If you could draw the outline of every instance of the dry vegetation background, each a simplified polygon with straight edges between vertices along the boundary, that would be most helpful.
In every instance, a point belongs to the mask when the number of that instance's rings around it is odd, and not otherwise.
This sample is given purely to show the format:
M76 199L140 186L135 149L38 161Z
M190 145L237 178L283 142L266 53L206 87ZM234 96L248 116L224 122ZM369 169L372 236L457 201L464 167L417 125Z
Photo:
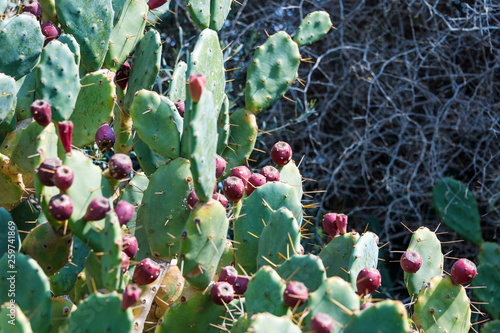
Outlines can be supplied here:
M496 0L467 1L457 6L454 0L427 0L399 1L395 0L275 1L239 0L239 4L234 2L227 26L219 34L224 46L232 42L225 51L227 69L238 68L228 73L228 93L234 109L244 106L244 88L246 69L256 47L266 40L266 34L284 30L292 36L303 17L311 11L324 10L329 13L335 28L323 40L300 50L303 58L299 72L303 84L295 83L287 96L295 101L282 100L258 116L259 127L272 135L261 133L257 147L269 151L273 143L282 139L292 145L296 162L303 158L300 168L304 177L316 180L304 182L313 202L320 203L320 208L309 210L312 223L319 223L323 214L329 211L342 212L348 215L352 227L362 232L369 220L371 229L378 229L381 243L390 242L386 249L392 251L405 249L411 235L400 222L413 229L423 225L435 229L439 222L432 203L432 188L441 177L450 176L464 182L475 195L480 209L483 238L498 242L500 220L489 207L489 201L500 192L500 2ZM179 15L167 17L162 28L168 41L165 45L165 63L171 66L194 46L196 29L188 20L183 1L176 1L170 7ZM444 244L443 252L454 251L450 256L475 258L478 249L465 242ZM324 243L325 238L321 229L312 227L311 246ZM268 155L256 152L251 156L258 161L252 165L256 167L270 161ZM389 270L396 271L398 264L388 264L400 255L386 252L386 261ZM444 233L439 236L444 242L457 239L454 233ZM393 286L392 292L405 288L401 282Z

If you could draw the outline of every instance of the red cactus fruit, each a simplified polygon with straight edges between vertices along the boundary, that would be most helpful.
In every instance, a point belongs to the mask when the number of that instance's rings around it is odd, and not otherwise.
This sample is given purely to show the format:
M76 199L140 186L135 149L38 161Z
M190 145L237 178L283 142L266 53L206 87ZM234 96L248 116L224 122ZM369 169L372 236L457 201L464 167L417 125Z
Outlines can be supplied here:
M247 186L247 182L251 175L252 174L248 168L244 166L238 166L240 167L236 167L230 170L230 176L232 176L240 178L243 182L245 189Z
M402 254L400 261L400 264L403 270L407 273L416 273L420 268L422 264L422 259L420 255L417 251L407 251Z
M222 269L218 279L219 282L226 282L232 285L236 282L238 275L238 273L236 269L232 266L226 266L222 268Z
M129 156L124 154L119 153L114 155L109 162L109 174L113 179L120 180L130 176L130 172L132 171L132 162Z
M133 218L135 211L135 206L130 203L126 201L122 200L117 203L117 204L115 208L115 212L118 218L119 222L121 226L127 223Z
M54 178L55 170L63 164L59 158L47 158L40 164L36 172L38 177L41 184L45 186L54 186Z
M253 173L249 179L246 191L247 195L250 196L256 188L261 186L265 184L266 182L266 177L258 173Z
M377 269L369 267L370 268L365 268L359 272L356 282L357 292L360 296L364 296L370 294L376 290L380 286L381 282L381 277L380 273Z
M64 221L70 218L73 212L73 204L69 196L65 194L60 194L53 196L49 202L49 208L48 206L49 213L51 217L58 221Z
M210 295L213 302L218 305L222 305L230 303L234 298L234 290L232 285L227 282L223 281L224 282L218 282L214 285L212 287Z
M276 143L275 143L271 151L271 157L274 162L279 166L284 166L290 162L292 158L292 150L289 144L285 142L281 141L280 141Z
M147 4L148 4L149 10L152 10L159 7L163 5L168 1L166 0L149 0Z
M97 221L102 219L105 218L106 214L111 210L110 204L108 199L103 197L97 197L92 200L88 206L87 209L85 216L83 217L84 221Z
M130 259L128 255L125 252L121 251L120 255L121 265L120 263L121 271L124 275L127 271L129 267L130 263Z
M136 266L133 277L132 281L140 286L149 284L155 281L159 276L160 272L160 268L161 268L159 264L153 260L149 258L145 258Z
M39 125L44 127L48 126L51 122L52 119L51 104L44 100L40 99L34 101L31 105L30 111L33 118Z
M34 0L25 0L22 4L22 12L25 13L30 13L34 15L39 22L41 21L42 17L42 7L38 1Z
M337 230L340 235L347 233L348 216L344 214L337 214L336 219L336 224Z
M309 327L309 331L307 332L314 333L329 333L332 331L334 323L333 318L328 315L328 314L319 312L321 313L316 314L311 320Z
M272 166L265 166L260 170L260 174L264 176L265 177L267 182L278 181L279 181L280 177L279 171L274 167Z
M138 250L138 242L135 236L131 234L125 233L122 237L122 250L131 260L135 256Z
M61 29L54 24L53 22L49 21L48 21L40 25L42 26L41 27L42 33L45 37L44 46L45 46L51 41L58 38L59 37L61 33Z
M196 103L199 102L200 99L206 84L206 79L204 75L202 74L191 74L189 80L189 91L192 101Z
M212 198L215 200L219 201L222 205L226 208L228 204L228 200L223 194L219 193L215 193Z
M224 194L226 198L236 203L236 202L240 201L243 196L245 191L245 187L242 180L239 178L232 176L227 178L224 182L223 189Z
M193 209L196 204L198 203L199 199L196 194L195 190L192 190L188 196L187 201L188 205L190 209Z
M174 104L181 117L183 117L184 119L185 109L185 101L181 99L177 99L173 101Z
M216 154L216 178L218 178L222 176L223 175L226 168L227 162L220 155Z
M334 237L338 235L337 224L336 225L337 214L333 213L329 213L325 214L322 221L322 225L324 229L330 236Z
M297 307L305 303L308 299L308 289L302 282L294 281L289 282L287 285L283 295L283 299L286 306L293 308Z
M125 289L123 293L123 297L121 306L122 310L125 310L136 303L139 299L141 294L141 289L138 285L134 284L130 284L125 287Z
M101 125L97 131L96 130L95 141L100 150L104 151L110 149L114 146L116 138L114 133L110 126L106 123L106 124Z
M454 284L463 284L461 285L469 284L473 280L477 273L477 269L475 264L471 261L467 259L460 259L453 264L451 271L451 278Z
M68 120L66 120L58 123L59 138L60 138L63 147L66 152L66 153L70 153L72 149L72 137L74 125L72 121Z
M131 69L131 64L127 61L126 60L118 70L115 77L116 84L123 90L125 90L128 84L129 77Z
M61 191L66 192L71 186L73 182L74 178L74 173L72 169L70 167L62 165L57 168L54 174L54 178L53 179L55 186L61 190Z
M235 294L240 295L242 295L246 292L249 280L249 279L243 276L238 276L233 286Z

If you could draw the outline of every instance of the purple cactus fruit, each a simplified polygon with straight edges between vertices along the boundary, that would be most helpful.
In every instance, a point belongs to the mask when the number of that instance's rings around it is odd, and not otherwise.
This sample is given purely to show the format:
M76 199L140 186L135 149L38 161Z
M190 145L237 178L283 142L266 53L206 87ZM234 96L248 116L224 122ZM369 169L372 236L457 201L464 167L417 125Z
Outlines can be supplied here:
M297 307L305 303L308 299L308 290L306 286L301 282L295 281L291 281L286 287L283 295L283 299L286 306L293 308Z
M58 123L59 136L63 147L66 152L66 153L70 153L72 149L72 137L74 125L72 121L68 120L66 120Z
M105 218L106 214L111 210L110 204L108 199L103 197L97 197L92 200L87 208L87 210L85 216L83 217L84 221L97 221L102 219Z
M124 154L119 153L114 155L109 162L109 173L112 178L118 180L123 179L130 176L130 172L132 171L132 162L129 156Z
M34 15L39 22L41 21L42 17L42 7L38 1L34 0L25 0L22 4L22 12L25 13L30 13Z
M328 213L323 216L322 224L324 229L330 236L334 237L338 235L337 225L336 224L337 214L333 213Z
M136 303L139 299L141 294L141 289L138 285L134 284L130 284L125 287L125 289L123 293L123 297L121 306L122 310L125 310Z
M284 166L290 162L292 157L292 150L289 144L285 142L281 141L280 141L276 143L275 143L271 151L271 157L274 162L279 166Z
M230 176L233 176L241 179L245 188L247 187L247 182L251 175L252 174L248 168L244 166L238 166L240 167L236 167L230 170Z
M53 22L49 21L48 21L40 25L42 26L41 27L42 33L45 37L44 46L45 46L52 40L56 39L60 36L61 32L60 28L56 26Z
M223 187L223 191L226 198L236 203L236 202L240 201L243 196L245 191L245 187L242 180L241 179L237 177L232 176L227 178L224 182Z
M140 286L146 285L151 283L155 281L159 276L161 267L158 263L153 260L149 258L145 258L136 266L133 277L132 281Z
M327 239L327 243L326 241L327 244L330 243L333 238L333 236L329 235Z
M460 259L453 264L451 271L451 278L454 284L459 284L463 285L468 284L473 280L477 273L477 269L475 264L471 261L467 259Z
M236 269L232 266L226 266L222 268L222 269L218 279L219 282L226 282L232 285L236 282L238 275L238 273Z
M219 201L222 205L226 208L228 204L228 200L223 194L219 193L215 193L212 198L215 200Z
M206 84L206 79L204 75L200 73L195 73L197 74L191 74L189 80L189 93L193 102L197 103L200 99Z
M272 166L265 166L260 170L260 174L264 176L265 177L267 182L278 181L279 181L280 177L279 171L274 167Z
M135 211L135 206L130 203L126 201L122 200L117 203L117 204L115 208L115 212L118 218L120 225L122 226L127 223L133 218Z
M74 173L72 169L70 167L62 165L57 168L54 174L53 179L55 186L61 190L61 191L66 192L71 186L73 182L74 178Z
M40 99L34 101L31 105L31 114L33 118L39 125L44 127L48 126L51 122L52 118L51 105L47 101Z
M226 168L227 162L220 155L216 154L216 178L218 178L222 176L223 175Z
M341 235L345 234L347 232L348 216L344 214L337 214L336 219L336 225L338 233Z
M309 327L309 331L307 332L314 333L329 333L332 331L334 323L333 318L328 315L328 314L319 312L321 313L316 314L311 320Z
M235 293L232 285L227 282L223 281L224 282L218 282L214 285L212 287L210 295L213 302L218 305L222 305L230 303L234 298Z
M49 203L49 208L48 206L49 213L51 217L58 221L63 221L68 220L71 216L73 212L73 204L69 196L65 194L59 194L52 197Z
M159 7L163 5L168 1L166 0L149 0L147 4L148 4L149 10L152 10Z
M41 184L45 186L54 186L54 178L55 170L63 164L59 158L47 158L40 164L37 170L37 175Z
M188 196L187 201L189 208L192 210L197 203L198 203L199 199L196 194L195 190L192 190Z
M407 273L416 273L420 268L422 264L422 259L419 253L415 251L407 251L402 254L400 261L400 264L403 270Z
M247 195L250 196L256 188L265 184L266 182L266 177L261 174L257 173L253 173L250 177L248 181L248 184L246 190Z
M121 265L120 263L121 271L123 274L126 273L129 267L130 263L130 259L128 255L125 252L121 251L120 255Z
M360 296L364 296L370 294L376 290L380 286L381 282L381 277L380 273L377 269L369 267L370 268L365 268L359 272L356 282L357 292Z
M185 101L181 99L177 99L173 101L174 104L181 117L184 117L185 111Z
M235 294L239 295L243 295L246 292L249 280L247 277L242 276L238 276L233 286Z
M127 86L131 69L131 64L127 61L126 60L118 70L115 77L116 84L123 90L125 90Z
M122 237L122 250L131 260L135 256L138 250L138 242L135 236L131 234L125 233Z
M96 131L95 140L95 141L100 150L104 151L109 149L113 147L115 142L115 135L113 131L110 126L106 123L99 127L100 128Z

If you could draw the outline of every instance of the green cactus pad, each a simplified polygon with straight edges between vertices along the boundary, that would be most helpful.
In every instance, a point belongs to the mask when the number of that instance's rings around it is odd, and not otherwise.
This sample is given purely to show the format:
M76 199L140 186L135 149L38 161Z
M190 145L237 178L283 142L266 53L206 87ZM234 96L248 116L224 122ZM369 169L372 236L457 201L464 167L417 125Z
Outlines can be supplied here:
M299 47L311 44L321 39L325 35L326 35L332 26L329 14L325 11L317 11L308 14L301 22L298 28L293 40L297 43Z
M98 1L86 0L73 1L67 0L56 1L56 10L58 18L64 31L73 35L80 46L81 54L81 62L88 72L97 71L102 65L107 52L111 33L113 17L114 15L111 0L102 0Z
M221 155L228 144L229 137L230 133L230 128L229 105L229 101L227 95L224 94L223 102L221 110L219 113L217 124L218 141L217 142L217 154Z
M80 50L80 46L76 40L72 35L62 33L57 39L59 41L67 45L74 56L75 64L78 66L80 66L81 55Z
M284 317L278 317L273 315L269 313L261 313L254 315L251 319L251 324L248 329L248 332L261 333L273 332L290 333L300 333L301 331L300 327L293 322L291 318L283 316Z
M355 246L361 236L353 230L352 232L334 237L321 251L318 256L323 262L325 266L327 275L329 277L338 276L351 283L352 279L349 273L350 268L353 262Z
M278 274L269 266L262 266L248 283L247 291L245 293L245 299L246 311L250 316L259 313L268 312L276 316L282 316L288 314L288 309L284 303L283 298L283 294L285 290L285 286L284 282Z
M500 333L500 320L492 320L494 321L490 321L484 324L483 328L481 329L481 333Z
M44 47L41 57L40 62L36 68L35 74L37 83L37 98L47 100L52 106L52 118L56 121L68 120L74 108L80 89L79 71L77 66L74 61L74 55L66 44L53 40Z
M136 230L136 226L137 212L144 196L144 192L147 188L149 184L149 178L143 173L136 173L125 188L121 193L119 200L123 200L129 202L135 206L135 211L134 215L131 220L127 223L128 229L131 234L135 234L138 230L142 234L144 243L140 242L139 244L146 244L147 240L146 235L143 228ZM144 250L148 248L147 246L144 246Z
M441 244L435 233L424 227L421 227L413 233L408 250L417 251L420 255L422 259L422 267L415 273L404 273L404 280L410 296L415 297L419 294L424 285L434 277L443 274L443 269L444 257L441 251Z
M157 153L141 140L136 138L134 142L133 148L139 162L141 169L147 176L151 176L160 166L166 164L169 160Z
M0 22L0 72L12 76L17 80L29 73L34 68L38 61L41 53L45 38L41 31L40 24L33 15L20 14L22 15L17 15L10 19L5 19Z
M56 12L55 4L55 0L40 0L39 3L41 4L42 8L42 18L43 22L50 21L51 21L55 24L59 23L58 22Z
M186 76L187 70L187 65L184 61L180 61L176 66L172 76L172 79L169 86L168 94L168 98L173 101L177 99L181 99L181 100L185 101L187 97L186 93L187 89L187 83L186 85L187 80Z
M78 276L84 268L85 260L90 251L90 249L77 238L75 237L73 242L72 255L71 262L67 264L57 272L49 277L51 289L55 296L68 295L68 294L74 286L78 278Z
M92 291L100 290L104 288L104 283L103 283L101 271L102 271L102 258L101 260L102 255L96 255L96 251L91 251L88 255L85 261L85 271L86 283L88 290L94 290Z
M77 309L72 314L70 320L70 324L68 332L77 332L81 331L88 332L106 332L115 333L132 332L133 328L133 319L132 310L129 308L125 311L121 309L122 297L115 292L104 294L95 293L90 296L79 304ZM90 316L94 319L89 320Z
M35 72L33 71L16 81L17 88L17 92L16 94L17 98L16 111L18 119L21 120L27 119L31 117L31 105L34 100L36 89L36 83Z
M77 308L67 295L63 296L54 297L51 299L52 303L52 314L51 333L64 333L68 332L69 324L69 320L72 314Z
M62 230L56 231L47 221L33 228L25 239L22 245L24 253L37 261L44 271L47 276L52 275L67 264L72 256L73 238L71 232L64 235Z
M210 0L186 0L186 7L188 10L190 16L193 21L200 29L204 29L209 27L210 23L211 8L210 7Z
M11 253L19 251L21 243L17 227L8 211L4 208L0 208L0 258L6 253L11 252Z
M302 255L298 254L294 254L277 268L277 272L286 282L295 281L303 282L310 292L317 290L326 279L326 272L322 260L318 257L312 254Z
M241 315L237 320L232 323L233 327L232 325L231 333L244 333L248 332L248 330L250 323L247 315Z
M488 263L498 268L500 268L500 244L491 242L486 242L482 243L479 249L478 257L477 257L480 264L487 263Z
M378 332L392 332L396 333L411 332L408 320L408 315L404 305L399 301L385 300L375 304L375 305L363 310L353 317L349 323L345 328L344 332L363 333L373 331L374 329Z
M230 11L232 0L211 0L210 9L211 10L210 17L210 29L217 31L219 31L223 26Z
M13 297L9 293L11 283L13 280L16 287L14 291L16 302L30 321L31 326L35 333L48 333L50 329L51 313L51 294L49 286L49 282L42 269L35 260L28 257L20 253L17 253L10 256L4 255L0 260L0 267L5 267L0 273L0 304L7 302Z
M112 211L107 214L105 221L105 226L103 230L104 235L103 244L102 267L101 274L104 285L105 288L110 291L117 290L121 281L120 277L121 273L120 265L121 263L121 259L120 254L122 250L122 238L123 234L117 215Z
M350 281L352 286L355 291L357 291L356 282L359 272L365 268L377 268L378 264L378 256L379 252L378 243L378 236L373 233L368 231L361 236L356 243L354 247L353 257L351 263L349 267L349 271Z
M466 185L458 181L451 178L443 178L434 186L433 193L433 199L435 207L443 223L448 227L459 234L460 236L476 245L480 245L482 241L480 226L480 217L476 201L473 193L469 191Z
M286 93L291 85L298 77L298 70L300 62L300 55L298 46L285 31L281 31L271 36L263 45L257 48L252 61L247 71L247 82L245 90L245 97L246 109L252 111L255 115L267 108Z
M30 200L22 201L17 207L10 211L13 220L17 226L18 230L22 230L20 234L21 243L23 241L31 229L32 229L36 226L39 218L40 213Z
M223 56L217 33L210 29L205 29L200 34L194 49L190 55L190 60L188 64L187 78L191 75L200 73L204 75L206 79L206 88L212 92L215 108L214 112L220 110L221 105L222 105L226 82ZM186 112L188 112L188 108L186 104Z
M232 243L229 239L225 239L225 246L217 268L217 272L221 271L223 267L230 266L234 266L234 249L232 245ZM213 280L217 280L217 275L216 275Z
M78 147L93 146L95 139L95 135L98 129L102 124L107 123L112 116L116 97L116 88L114 82L114 73L107 70L101 70L96 72L90 73L83 77L80 82L82 87L78 96L74 110L70 118L74 125L73 134L73 145Z
M189 122L185 126L181 142L182 152L191 162L191 169L193 176L193 184L200 201L207 202L212 196L216 179L215 161L217 138L217 116L214 111L216 111L211 92L205 89L198 103L193 103L192 107L189 111Z
M130 113L139 138L147 145L157 153L169 159L176 159L180 154L180 138L178 128L183 126L183 120L176 111L175 106L168 98L161 96L154 92L146 90L140 90L136 95L130 108Z
M495 319L500 319L500 301L498 297L500 290L500 267L487 263L482 263L477 268L477 276L472 281L472 286L477 287L473 289L474 295L478 301L482 302L481 307L491 315Z
M423 330L427 333L440 333L445 332L468 333L471 326L471 316L470 301L463 286L459 285L454 285L449 276L444 277L436 276L429 281L425 288L421 290L414 307L414 313L412 318L418 328Z
M17 92L15 79L11 77L0 73L0 129L7 131L11 131L15 128L16 124L16 90Z
M272 213L269 220L265 221L266 225L262 231L259 239L257 261L258 267L269 265L271 261L275 266L280 264L298 251L300 246L300 228L293 214L286 207L282 207Z
M213 279L220 259L224 251L226 243L225 241L229 222L226 216L225 208L216 200L212 199L206 203L201 202L196 205L190 214L183 232L181 236L178 265L183 271L183 275L193 287L200 289L205 289Z
M123 111L128 114L136 92L142 89L150 90L154 83L158 75L160 68L162 49L162 44L160 38L160 34L154 29L150 29L139 42L134 53L134 60L131 68L126 95L125 95Z
M129 155L132 149L133 145L133 140L134 136L132 119L128 113L128 109L125 113L123 107L124 92L117 84L116 88L117 98L113 111L114 115L113 128L115 135L115 143L114 147L115 153L121 153Z
M228 145L222 153L222 157L227 161L227 166L225 172L225 176L229 175L230 169L245 164L245 163L254 149L257 137L258 129L255 115L251 112L243 109L240 109L231 114L230 119L230 136L228 140Z
M104 67L108 68L116 72L121 66L143 36L146 25L146 16L148 12L147 0L123 0L117 1L113 0L114 18L114 23L109 40L109 48L104 61Z
M16 303L6 302L0 307L0 331L4 333L33 333L29 320L24 313L19 307ZM0 10L1 13L1 7Z
M192 188L192 178L189 161L181 158L177 158L169 163L160 167L152 176L148 187L144 194L143 202L137 213L137 227L143 226L147 235L149 247L154 257L158 259L170 259L174 257L178 251L180 244L181 235L185 227L190 211L187 204L187 198Z
M333 333L342 332L343 327L349 322L353 313L359 310L359 298L352 288L350 284L339 277L331 277L324 281L323 283L316 291L309 294L308 304L310 311L306 317L304 323L306 328L308 328L312 318L319 313L326 313L334 319L334 326L331 332Z
M288 184L292 186L296 189L299 199L302 200L303 195L302 178L301 174L298 168L293 160L289 162L289 163L282 167L278 167L280 175L280 181Z
M0 154L0 206L5 208L10 209L16 206L20 201L24 193L24 185L20 174L14 174L8 170L9 160L5 155Z

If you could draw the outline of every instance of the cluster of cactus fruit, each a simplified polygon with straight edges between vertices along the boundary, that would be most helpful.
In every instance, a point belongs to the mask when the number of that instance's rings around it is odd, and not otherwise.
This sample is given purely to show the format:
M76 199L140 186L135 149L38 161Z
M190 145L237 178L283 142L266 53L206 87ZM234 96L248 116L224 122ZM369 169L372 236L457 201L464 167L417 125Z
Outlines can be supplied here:
M255 146L258 132L256 116L283 96L298 78L297 72L301 59L299 48L320 40L333 26L327 12L312 12L303 19L293 39L283 30L271 36L256 50L247 72L244 109L230 111L231 104L225 93L226 81L223 54L217 33L230 13L231 1L185 1L192 21L202 30L187 62L177 62L166 97L151 90L159 73L162 47L160 35L147 20L149 12L169 6L166 0L46 0L11 3L0 0L0 99L0 224L1 230L0 332L169 332L317 332L468 332L471 325L470 301L463 286L475 281L476 266L464 258L455 263L449 276L444 276L441 245L435 233L423 227L415 231L401 262L413 312L396 300L377 301L371 296L380 286L378 235L348 231L347 215L328 213L322 222L329 241L317 255L305 254L301 242L307 224L302 203L302 177L292 157L292 149L286 142L277 142L270 153L275 166L269 165L252 174L247 162ZM500 247L469 234L468 239L481 245L480 283L488 286L500 284ZM478 288L477 297L488 302L486 309L497 320L500 310L493 293ZM443 220L464 210L436 193L436 200L445 204ZM93 162L105 160L105 154L112 155L104 171ZM131 151L137 156L141 168L133 170ZM444 186L460 192L450 178Z

